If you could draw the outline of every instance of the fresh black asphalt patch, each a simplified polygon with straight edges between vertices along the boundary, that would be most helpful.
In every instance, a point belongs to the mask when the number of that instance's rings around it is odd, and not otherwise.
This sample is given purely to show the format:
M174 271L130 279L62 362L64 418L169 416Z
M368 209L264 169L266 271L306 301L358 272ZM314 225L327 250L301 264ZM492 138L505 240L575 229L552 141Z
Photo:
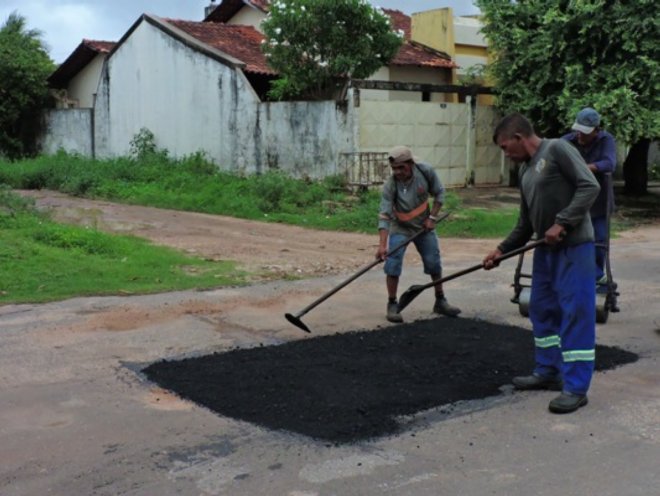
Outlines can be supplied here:
M369 331L354 332L304 339L282 345L241 349L199 357L154 363L143 370L149 380L221 415L250 422L272 429L285 430L336 443L352 442L397 433L403 428L397 418L460 401L481 399L500 394L500 387L510 383L513 376L529 374L533 367L533 340L531 332L521 328L468 319L438 318ZM618 348L598 345L596 352L596 369L602 371L636 361L638 355Z

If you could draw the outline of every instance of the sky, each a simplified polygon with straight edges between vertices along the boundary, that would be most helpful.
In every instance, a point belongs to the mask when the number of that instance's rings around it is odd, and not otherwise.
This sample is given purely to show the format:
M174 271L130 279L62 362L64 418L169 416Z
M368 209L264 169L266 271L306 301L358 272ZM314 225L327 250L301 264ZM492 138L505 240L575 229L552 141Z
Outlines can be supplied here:
M117 41L143 13L153 14L160 17L175 18L201 22L204 16L204 7L210 4L211 0L0 0L0 25L3 25L10 14L15 11L27 19L27 28L41 31L43 40L49 49L50 56L57 63L63 62L80 43L83 38L108 41ZM471 0L370 0L373 4L381 7L400 10L407 14L444 7L452 7L455 15L468 15L478 13L478 9L472 5ZM216 6L221 0L215 0Z

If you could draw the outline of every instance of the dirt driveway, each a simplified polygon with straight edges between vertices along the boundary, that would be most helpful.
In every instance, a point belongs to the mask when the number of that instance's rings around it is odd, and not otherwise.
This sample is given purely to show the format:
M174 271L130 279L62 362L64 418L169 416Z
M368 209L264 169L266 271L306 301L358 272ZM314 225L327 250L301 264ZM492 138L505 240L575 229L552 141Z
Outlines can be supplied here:
M38 208L52 211L57 221L90 226L109 232L131 234L149 239L157 244L174 247L186 252L211 259L236 260L244 267L267 279L293 278L330 275L351 272L371 262L377 247L377 234L369 235L310 230L294 226L245 220L229 217L168 210L70 197L58 192L43 190L21 191L24 196L34 198ZM508 189L495 200L489 200L489 204L501 204L503 200L516 201L517 192ZM465 241L454 241L455 251L462 252L484 242ZM484 192L483 198L495 197Z
M146 381L139 371L154 361L281 343L359 329L374 330L385 326L383 274L376 268L304 317L314 334L306 335L283 319L284 312L296 312L372 259L376 236L315 232L293 227L70 198L47 192L30 192L40 206L55 208L57 219L77 219L103 229L131 233L211 258L233 259L263 274L262 281L248 287L124 297L79 298L41 305L5 305L0 310L0 494L9 496L54 495L284 495L288 496L373 495L548 495L557 493L608 496L649 496L660 486L657 462L660 458L660 309L660 225L626 232L613 245L615 275L621 289L621 313L611 315L608 324L597 327L600 344L623 347L640 355L639 362L596 375L587 407L568 417L547 414L550 393L515 393L505 388L499 396L456 406L450 413L432 409L406 421L411 426L404 434L351 445L333 445L223 417L178 398ZM463 307L463 318L530 327L510 301L513 263L487 273L479 273L452 281L446 289L450 299ZM477 263L496 241L443 239L445 269L452 272ZM424 292L405 312L406 321L431 318L432 297ZM414 256L402 286L426 282ZM297 281L272 280L273 274L307 276Z

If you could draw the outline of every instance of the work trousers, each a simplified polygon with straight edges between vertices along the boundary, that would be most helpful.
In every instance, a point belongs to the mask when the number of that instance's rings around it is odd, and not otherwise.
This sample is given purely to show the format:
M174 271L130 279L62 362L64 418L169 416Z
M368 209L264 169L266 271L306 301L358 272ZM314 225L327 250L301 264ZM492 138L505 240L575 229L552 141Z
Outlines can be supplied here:
M534 254L529 314L533 327L535 343L536 374L546 377L562 377L564 384L564 391L582 395L586 394L593 374L595 355L595 263L594 242L588 242L573 246L556 248L552 247L537 247Z

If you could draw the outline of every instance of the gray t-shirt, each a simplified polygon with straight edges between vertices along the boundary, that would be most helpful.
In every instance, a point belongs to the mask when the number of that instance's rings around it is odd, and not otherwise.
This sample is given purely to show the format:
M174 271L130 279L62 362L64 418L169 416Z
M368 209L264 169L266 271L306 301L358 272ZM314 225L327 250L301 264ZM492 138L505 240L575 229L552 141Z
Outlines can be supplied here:
M435 203L443 204L444 198L444 187L434 169L428 164L420 162L414 165L412 169L413 175L410 180L405 183L396 181L392 175L384 184L379 211L378 229L385 229L392 233L399 233L409 236L422 229L424 220L428 217L429 209L427 208L425 213L405 222L399 220L394 213L395 208L397 212L410 212L421 205L431 197Z
M507 252L524 245L535 232L538 239L542 239L549 228L557 222L566 228L567 232L563 245L574 245L595 240L589 210L600 190L599 184L576 149L563 139L542 140L536 154L526 163L522 165L518 175L521 193L520 213L517 224L511 233L498 247L500 251Z

